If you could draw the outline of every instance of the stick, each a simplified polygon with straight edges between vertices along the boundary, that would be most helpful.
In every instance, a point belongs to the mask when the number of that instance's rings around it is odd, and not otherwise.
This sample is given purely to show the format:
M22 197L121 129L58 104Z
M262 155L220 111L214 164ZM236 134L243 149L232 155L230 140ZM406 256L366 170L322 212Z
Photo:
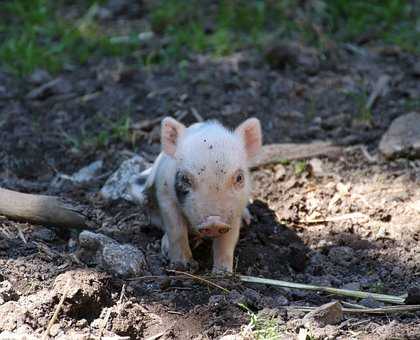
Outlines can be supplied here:
M227 289L223 287L208 280L203 278L189 273L176 270L175 270L168 269L165 271L183 275L184 275L193 279L196 280L200 281L217 288L220 289L226 293L227 293L231 292Z
M193 106L191 109L191 112L194 117L197 121L198 122L203 122L204 120L203 118Z
M88 228L84 216L73 207L61 201L58 197L52 196L29 194L22 193L6 189L0 188L0 214L14 220L33 223L48 226L72 228Z
M336 222L344 220L353 219L359 219L364 218L364 219L368 218L368 216L362 213L358 212L353 212L355 213L351 213L323 218L317 219L311 219L303 220L299 221L299 223L306 224L317 224L329 222Z
M399 304L403 305L405 298L399 296L395 296L382 294L373 293L358 291L321 286L305 284L269 279L247 276L240 275L239 277L240 281L252 283L256 283L265 284L289 288L308 290L321 291L337 295L348 296L354 298L366 298L371 297L376 300L395 304Z
M55 322L58 316L63 304L66 297L70 288L71 279L70 281L70 278L67 282L65 290L55 310L53 315L48 324L45 332L42 338L44 340L48 339L49 333L52 326Z
M327 142L313 142L315 143L303 144L286 143L282 144L272 144L264 145L260 153L256 158L251 165L251 170L265 165L280 163L283 161L299 160L323 156L336 157L341 154L343 149L340 147Z
M389 306L377 308L342 308L342 311L346 313L361 314L365 313L368 314L384 314L389 313L408 312L412 312L420 310L420 305L407 305L405 306ZM293 306L289 306L284 308L299 311L308 312L317 309L317 307Z

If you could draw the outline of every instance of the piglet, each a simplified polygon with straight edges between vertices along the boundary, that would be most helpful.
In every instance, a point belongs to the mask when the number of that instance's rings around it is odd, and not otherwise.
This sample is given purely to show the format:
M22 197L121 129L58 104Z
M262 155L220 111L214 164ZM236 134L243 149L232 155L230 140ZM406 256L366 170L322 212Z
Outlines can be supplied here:
M173 118L167 117L161 123L161 139L162 151L150 169L146 171L145 188L152 189L158 206L164 234L161 244L162 253L169 259L173 267L194 270L199 266L193 258L188 237L204 237L213 239L213 272L232 272L235 246L238 240L242 219L249 222L250 217L246 207L249 200L251 185L249 170L250 161L261 151L262 135L259 119L253 118L247 119L233 131L226 128L216 121L197 123L187 127Z

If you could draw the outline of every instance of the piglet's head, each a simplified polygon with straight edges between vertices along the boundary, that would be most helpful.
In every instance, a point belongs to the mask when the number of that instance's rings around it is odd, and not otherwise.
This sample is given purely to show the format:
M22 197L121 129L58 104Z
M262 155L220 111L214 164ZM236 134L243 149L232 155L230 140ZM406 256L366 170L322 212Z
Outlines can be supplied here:
M176 161L176 169L173 175L174 183L174 193L184 216L188 219L193 229L203 236L216 237L239 225L242 213L248 201L251 188L250 177L248 168L251 160L258 154L261 148L262 138L260 123L258 119L254 118L247 119L233 131L227 129L217 122L197 123L187 128L181 123L172 118L165 118L162 122L161 139L163 151Z

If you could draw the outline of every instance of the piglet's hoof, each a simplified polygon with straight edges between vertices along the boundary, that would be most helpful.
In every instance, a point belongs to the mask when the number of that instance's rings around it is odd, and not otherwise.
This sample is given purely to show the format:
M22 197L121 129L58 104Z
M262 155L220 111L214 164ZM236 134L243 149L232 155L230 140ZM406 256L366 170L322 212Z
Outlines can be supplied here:
M182 261L174 261L170 263L170 268L174 270L185 271L187 271L193 273L197 272L199 268L199 266L198 262L193 259L190 260L186 262Z

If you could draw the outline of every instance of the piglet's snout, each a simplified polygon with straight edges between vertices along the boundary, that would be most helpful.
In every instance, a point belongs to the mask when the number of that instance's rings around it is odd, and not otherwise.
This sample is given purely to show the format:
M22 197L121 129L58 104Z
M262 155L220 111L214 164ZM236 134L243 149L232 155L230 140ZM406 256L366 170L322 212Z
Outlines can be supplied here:
M199 225L198 228L200 235L207 237L217 237L228 232L231 228L230 226L222 221L221 217L217 216L208 216L204 221L204 222Z

